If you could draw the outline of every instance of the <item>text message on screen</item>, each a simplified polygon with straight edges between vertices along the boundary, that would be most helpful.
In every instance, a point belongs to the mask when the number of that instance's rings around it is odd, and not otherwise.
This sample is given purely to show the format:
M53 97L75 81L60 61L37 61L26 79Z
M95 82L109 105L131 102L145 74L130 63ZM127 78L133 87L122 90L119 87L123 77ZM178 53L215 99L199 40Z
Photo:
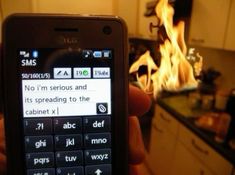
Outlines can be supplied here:
M42 117L65 116L81 116L94 115L111 114L111 79L68 79L64 80L56 79L43 80L23 80L22 83L23 112L24 117Z

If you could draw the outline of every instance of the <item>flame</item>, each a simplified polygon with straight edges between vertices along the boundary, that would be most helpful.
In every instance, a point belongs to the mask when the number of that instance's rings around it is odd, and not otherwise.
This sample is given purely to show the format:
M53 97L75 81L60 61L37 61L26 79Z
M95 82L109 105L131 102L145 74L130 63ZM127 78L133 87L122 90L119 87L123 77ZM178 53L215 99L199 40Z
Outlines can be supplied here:
M165 39L164 43L160 45L159 50L161 54L161 60L159 68L154 62L153 59L150 55L150 52L148 51L139 58L130 68L129 73L133 73L136 72L136 78L139 83L141 88L146 92L153 92L155 98L159 92L163 90L174 91L178 91L186 88L190 88L197 87L198 83L194 76L194 69L195 69L196 74L200 73L202 66L203 59L197 52L197 56L200 60L194 64L194 68L187 59L187 47L184 40L184 35L185 25L183 21L180 21L175 27L173 24L173 20L174 10L172 6L168 4L168 0L160 0L155 9L157 16L160 19L159 24L164 27L167 35L167 39ZM146 75L139 76L138 71L141 66L147 66L148 71Z
M134 62L129 71L130 73L137 72L136 75L137 81L139 82L140 88L147 92L147 93L152 91L151 82L152 70L156 71L158 68L156 64L154 62L151 56L149 51L145 51L147 52L141 56L140 57L136 62ZM138 70L140 66L147 66L147 74L140 76L139 75Z

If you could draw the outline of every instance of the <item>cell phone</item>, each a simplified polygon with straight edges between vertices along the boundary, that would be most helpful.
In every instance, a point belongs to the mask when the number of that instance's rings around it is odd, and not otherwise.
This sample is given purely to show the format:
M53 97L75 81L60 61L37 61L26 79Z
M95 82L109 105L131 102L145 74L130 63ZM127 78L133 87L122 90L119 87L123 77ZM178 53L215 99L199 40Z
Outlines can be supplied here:
M128 91L127 34L127 30L123 20L114 16L93 16L25 14L16 14L7 18L3 25L3 55L4 109L8 174L13 175L118 175L126 175L128 171L128 155L127 118L128 112L127 99Z

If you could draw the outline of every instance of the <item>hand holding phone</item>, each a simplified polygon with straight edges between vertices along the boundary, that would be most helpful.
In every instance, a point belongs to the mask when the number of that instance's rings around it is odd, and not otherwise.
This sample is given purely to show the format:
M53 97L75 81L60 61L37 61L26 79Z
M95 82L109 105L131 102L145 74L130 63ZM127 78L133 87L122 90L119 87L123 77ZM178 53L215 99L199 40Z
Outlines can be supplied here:
M8 158L8 173L12 175L19 174L35 175L39 174L46 175L62 175L66 174L80 175L85 174L104 175L127 174L127 82L126 31L122 22L114 17L51 16L47 15L16 15L9 18L4 24L4 58L3 62L4 72L4 86L5 104L4 111L6 126L7 154Z

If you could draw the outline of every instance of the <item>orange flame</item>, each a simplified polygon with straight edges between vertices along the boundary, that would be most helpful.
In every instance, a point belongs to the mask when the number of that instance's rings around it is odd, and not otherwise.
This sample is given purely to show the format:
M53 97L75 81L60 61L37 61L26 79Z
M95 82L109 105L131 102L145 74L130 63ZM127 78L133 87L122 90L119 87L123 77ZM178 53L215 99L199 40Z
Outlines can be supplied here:
M168 4L168 0L160 0L156 7L156 14L160 21L160 25L164 25L168 39L164 40L164 44L160 45L159 50L161 54L161 62L159 68L157 66L154 62L148 51L139 58L130 68L129 73L137 72L136 76L141 88L146 92L153 92L155 98L159 92L163 90L174 91L178 91L182 89L189 88L197 87L198 83L194 76L194 70L197 74L200 73L202 66L202 58L197 52L197 56L199 59L199 61L195 63L193 68L186 58L187 48L184 39L184 31L185 25L183 21L180 21L175 27L173 24L173 20L174 10L172 6ZM142 75L140 78L138 73L139 67L144 65L148 67L148 71L147 75Z
M140 57L136 62L134 62L129 71L130 73L137 72L136 75L137 81L139 82L140 88L144 90L144 91L148 93L148 92L152 92L151 82L152 70L156 71L158 68L156 64L154 62L151 56L149 51L145 51L147 52L141 56ZM140 66L147 66L147 75L143 75L139 77L139 75L138 70Z

